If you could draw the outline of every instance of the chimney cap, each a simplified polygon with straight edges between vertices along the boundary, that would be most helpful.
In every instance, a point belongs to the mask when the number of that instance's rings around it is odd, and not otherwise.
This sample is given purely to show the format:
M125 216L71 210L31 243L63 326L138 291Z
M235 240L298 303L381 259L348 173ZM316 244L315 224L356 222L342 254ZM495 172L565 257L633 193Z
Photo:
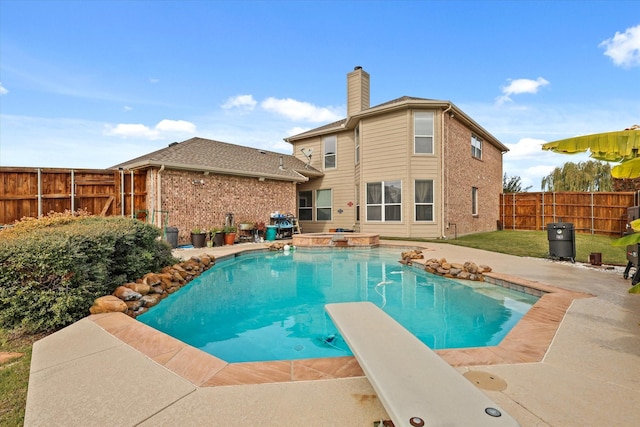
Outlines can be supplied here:
M354 69L354 71L359 70L363 69L362 68L362 66L355 66Z

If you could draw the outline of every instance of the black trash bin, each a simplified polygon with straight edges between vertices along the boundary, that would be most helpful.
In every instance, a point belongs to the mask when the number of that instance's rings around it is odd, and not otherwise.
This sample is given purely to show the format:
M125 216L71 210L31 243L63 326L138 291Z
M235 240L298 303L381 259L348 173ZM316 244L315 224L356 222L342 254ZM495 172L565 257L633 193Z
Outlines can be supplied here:
M165 230L166 241L173 247L171 248L176 248L178 245L178 228L176 227L166 227Z
M576 252L574 227L572 223L565 223L564 222L547 224L547 230L549 245L549 257L556 259L569 259L573 262L575 262Z

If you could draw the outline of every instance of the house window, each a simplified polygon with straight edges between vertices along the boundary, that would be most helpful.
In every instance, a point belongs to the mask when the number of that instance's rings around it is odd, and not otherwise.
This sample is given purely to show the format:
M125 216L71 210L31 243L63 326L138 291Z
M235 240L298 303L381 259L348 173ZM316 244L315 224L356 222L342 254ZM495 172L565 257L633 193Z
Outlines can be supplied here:
M472 187L472 215L476 216L477 214L478 216L478 188L476 187Z
M471 139L471 151L472 157L480 159L482 159L482 140L478 137L477 136L472 134Z
M434 116L433 112L414 112L414 154L433 154L433 126Z
M354 133L355 151L355 165L359 164L360 158L360 133L359 124L358 124L355 129Z
M433 184L433 180L415 180L415 221L434 221Z
M334 134L334 136L329 136L324 138L323 142L324 152L324 169L335 169L337 166L336 151L337 153L337 138Z
M367 221L381 221L385 222L392 221L401 221L401 210L402 196L401 181L388 181L386 182L367 183L367 204L366 208L367 216Z
M326 189L324 190L316 190L316 221L332 221L332 189Z
M355 184L355 197L356 217L356 222L360 222L360 189L359 184Z
M298 194L298 220L304 220L311 221L313 214L312 191L299 191Z

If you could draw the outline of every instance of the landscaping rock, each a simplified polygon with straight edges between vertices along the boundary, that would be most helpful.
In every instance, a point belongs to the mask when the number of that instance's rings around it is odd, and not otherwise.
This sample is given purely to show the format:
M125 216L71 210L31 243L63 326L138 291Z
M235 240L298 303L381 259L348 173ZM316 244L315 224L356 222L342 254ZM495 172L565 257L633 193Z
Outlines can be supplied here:
M406 251L401 253L401 259L406 262L409 262L410 260L417 259L423 259L424 257L421 250L417 249L413 249L415 250Z
M151 291L151 287L147 284L145 284L141 282L137 282L135 283L128 283L124 285L126 287L142 295L146 295Z
M439 275L444 277L477 281L484 281L483 272L488 272L492 271L491 267L484 265L478 266L475 262L468 261L463 264L450 262L443 258L439 259L432 258L424 261L424 270L430 273ZM405 256L406 252L401 253L402 258L401 262L410 264Z
M89 311L93 314L112 312L122 312L134 317L145 312L151 307L158 304L162 299L177 291L191 280L215 264L215 257L205 254L192 257L188 260L175 265L163 268L161 273L148 273L134 282L128 283L118 287L113 294L97 298Z
M113 295L108 295L106 296L100 297L95 300L93 305L89 310L91 314L96 314L114 312L120 312L125 313L128 309L127 305L124 301L117 297Z
M129 288L124 286L120 286L114 291L113 295L117 297L123 301L127 301L136 300L140 299L142 296L141 294Z
M150 294L142 297L140 301L141 301L143 306L149 308L147 307L152 307L156 305L160 302L162 298L159 294Z

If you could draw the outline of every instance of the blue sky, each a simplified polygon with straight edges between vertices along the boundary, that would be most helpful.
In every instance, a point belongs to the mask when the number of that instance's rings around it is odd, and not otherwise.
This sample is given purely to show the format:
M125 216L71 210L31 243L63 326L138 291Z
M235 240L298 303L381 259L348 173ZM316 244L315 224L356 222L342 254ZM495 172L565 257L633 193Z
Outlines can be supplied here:
M405 95L452 101L511 149L504 157L504 171L539 190L541 178L563 163L588 159L585 155L569 156L540 151L541 143L577 135L618 130L640 123L640 3L636 1L252 1L112 1L0 0L0 166L104 168L195 136L287 153L292 151L283 138L346 116L346 74L359 65L371 74L371 106Z

